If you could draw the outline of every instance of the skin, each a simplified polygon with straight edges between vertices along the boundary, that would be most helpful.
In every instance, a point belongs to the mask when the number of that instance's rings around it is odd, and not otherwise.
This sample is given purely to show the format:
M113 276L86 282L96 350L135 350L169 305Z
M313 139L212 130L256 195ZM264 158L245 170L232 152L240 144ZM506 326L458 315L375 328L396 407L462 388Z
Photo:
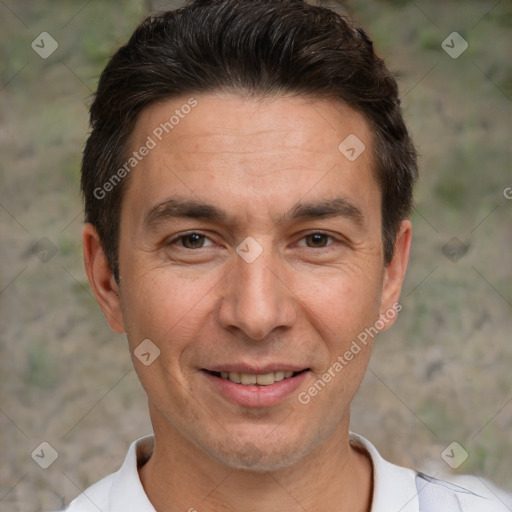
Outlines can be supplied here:
M149 338L161 352L149 367L133 357L134 366L147 395L156 440L153 456L138 472L148 497L158 512L195 509L202 511L369 511L372 493L372 466L368 457L348 444L350 406L367 368L372 345L371 341L305 406L298 401L298 392L305 391L343 355L360 332L371 326L398 301L408 261L412 230L408 219L401 223L392 262L384 265L381 232L381 195L371 171L372 134L361 114L334 101L292 97L254 99L226 93L195 95L198 105L145 157L131 174L122 205L119 254L120 286L116 284L93 225L85 225L83 237L85 264L92 289L112 329L126 333L132 354L141 341ZM310 370L299 389L271 407L243 407L222 397L201 370L219 364L246 362L277 362L293 363ZM154 206L174 196L215 205L232 217L229 222L190 218L167 218L148 227L143 219ZM362 212L361 223L346 216L281 221L280 217L300 202L323 201L343 196ZM131 144L134 150L146 142L148 135L189 98L177 98L146 107L136 125ZM367 149L352 163L337 148L350 133L363 141ZM262 247L262 255L249 264L235 252L238 245L249 235ZM176 238L192 231L208 238L182 239ZM319 230L327 236L310 237Z

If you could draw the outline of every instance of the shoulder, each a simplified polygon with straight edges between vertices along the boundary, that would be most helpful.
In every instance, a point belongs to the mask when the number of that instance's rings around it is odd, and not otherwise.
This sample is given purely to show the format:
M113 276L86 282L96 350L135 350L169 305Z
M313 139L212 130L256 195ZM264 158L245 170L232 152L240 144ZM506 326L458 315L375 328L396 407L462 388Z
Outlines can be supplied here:
M438 510L469 512L510 512L512 504L512 498L489 482L474 476L464 475L451 478L452 482L437 479L418 472L415 479L419 503L419 512L434 512Z
M113 473L94 484L76 498L65 508L55 512L98 512L98 510L105 511L109 510L109 498L116 473Z
M80 494L76 499L71 502L65 510L67 512L98 512L98 510L109 510L109 497L111 493L112 486L115 479L116 474L114 473L93 484L93 485Z
M372 443L357 434L351 433L350 441L352 446L361 450L365 450L371 459L373 468L373 497L372 512L386 512L391 509L406 512L512 512L512 496L502 491L486 480L473 476L462 475L449 478L450 482L432 477L419 472L392 464L383 458Z
M99 481L84 491L68 505L64 512L155 512L145 493L138 474L138 467L144 464L152 454L154 440L153 436L146 436L132 443L128 451L125 459L120 469Z

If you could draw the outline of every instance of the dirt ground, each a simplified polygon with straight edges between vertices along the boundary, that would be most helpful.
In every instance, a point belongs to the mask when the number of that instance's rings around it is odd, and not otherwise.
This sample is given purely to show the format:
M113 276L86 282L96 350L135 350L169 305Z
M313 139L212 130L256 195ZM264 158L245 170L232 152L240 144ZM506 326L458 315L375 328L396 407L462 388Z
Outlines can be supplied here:
M505 1L430 1L420 2L363 0L351 2L350 8L374 38L377 47L399 79L406 118L421 154L421 175L413 218L414 248L402 298L403 309L395 327L378 338L369 371L353 407L352 430L368 437L388 460L446 478L462 473L476 474L512 491L512 178L510 152L512 97L511 45L512 5ZM82 215L78 185L80 158L88 130L87 109L102 66L145 15L148 2L129 0L120 4L106 1L46 0L37 2L6 0L0 2L0 351L0 512L31 512L56 509L76 496L81 490L119 467L130 442L152 431L146 410L146 399L133 371L124 336L111 333L93 298L84 274L80 243ZM36 462L41 449L54 453L42 442L51 444L58 459L45 470ZM443 452L452 443L463 462L455 471L443 460Z

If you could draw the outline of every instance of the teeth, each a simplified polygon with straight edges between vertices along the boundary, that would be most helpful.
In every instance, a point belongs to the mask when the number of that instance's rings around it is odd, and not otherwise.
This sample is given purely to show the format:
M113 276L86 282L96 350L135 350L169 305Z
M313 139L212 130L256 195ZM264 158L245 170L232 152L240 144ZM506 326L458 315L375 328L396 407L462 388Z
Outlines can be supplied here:
M284 379L285 377L285 373L286 372L280 371L274 373L274 380L276 381L280 381Z
M229 372L229 380L230 380L235 383L241 383L241 374L237 372ZM227 376L226 378L228 378Z
M225 380L229 380L235 383L245 385L256 385L267 386L291 377L293 376L294 372L290 371L282 371L272 372L265 374L257 375L234 372L223 372L221 374L221 378Z
M273 384L275 381L274 372L266 374L256 376L256 383L264 386Z
M252 385L256 384L257 380L257 379L256 375L241 373L241 384L246 385Z

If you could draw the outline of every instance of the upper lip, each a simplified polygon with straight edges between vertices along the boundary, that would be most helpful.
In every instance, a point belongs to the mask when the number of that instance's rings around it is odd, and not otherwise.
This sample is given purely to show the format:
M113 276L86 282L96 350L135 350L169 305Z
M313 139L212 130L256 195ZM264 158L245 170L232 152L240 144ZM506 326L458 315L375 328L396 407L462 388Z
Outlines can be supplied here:
M247 374L260 375L281 371L285 371L300 372L309 368L306 366L292 365L289 363L272 363L264 365L260 365L243 363L227 363L208 367L202 369L212 372L234 372Z

